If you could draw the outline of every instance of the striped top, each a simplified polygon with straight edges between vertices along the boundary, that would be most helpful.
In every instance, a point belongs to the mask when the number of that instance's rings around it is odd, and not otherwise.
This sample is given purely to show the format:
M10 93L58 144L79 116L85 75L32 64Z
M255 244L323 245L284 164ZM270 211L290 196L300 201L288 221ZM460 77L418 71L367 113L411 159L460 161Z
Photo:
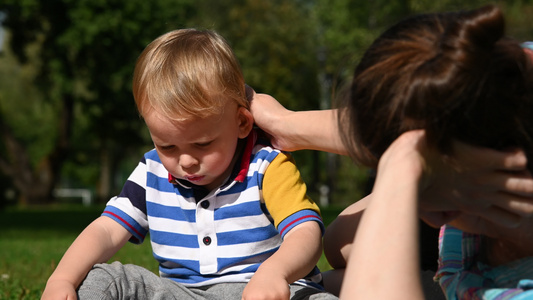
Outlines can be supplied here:
M261 263L272 255L279 247L285 234L294 227L304 222L315 221L324 229L318 207L306 194L306 188L290 155L257 143L252 135L247 142L241 162L236 164L235 175L219 188L204 193L199 196L198 187L172 178L162 164L155 150L147 152L126 182L120 195L110 200L102 215L112 218L127 229L132 235L131 242L141 243L149 232L154 256L159 263L160 275L189 286L201 286L224 282L245 282L249 280ZM297 283L321 288L318 284L321 276L316 268L314 272Z
M449 225L445 225L441 229L439 241L439 268L435 277L439 282L448 300L469 299L504 300L511 300L533 299L533 257L524 258L496 267L491 267L475 259L480 255L481 239L480 235L469 234Z
M529 41L527 42L525 42L520 45L524 48L526 48L532 50L533 50L533 42Z

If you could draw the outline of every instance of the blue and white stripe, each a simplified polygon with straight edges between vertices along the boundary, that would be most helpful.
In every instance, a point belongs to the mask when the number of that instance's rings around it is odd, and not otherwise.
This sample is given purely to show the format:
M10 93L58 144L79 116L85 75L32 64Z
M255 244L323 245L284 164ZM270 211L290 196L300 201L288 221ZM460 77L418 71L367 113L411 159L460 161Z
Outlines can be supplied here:
M282 236L275 227L260 197L264 172L280 152L269 147L257 146L253 149L246 180L242 183L234 181L211 192L197 203L191 189L180 184L171 184L168 179L168 172L161 163L155 150L146 153L125 184L121 194L109 201L103 215L110 217L125 227L132 235L132 242L141 243L149 231L154 257L160 262L160 275L190 286L198 286L223 282L244 282L249 280L260 264L274 253L281 244ZM303 216L310 216L321 224L321 219L317 212L305 209L282 221L294 227ZM303 280L299 283L317 286L313 283ZM200 204L207 200L209 204L206 209ZM204 237L210 237L210 243L204 243Z

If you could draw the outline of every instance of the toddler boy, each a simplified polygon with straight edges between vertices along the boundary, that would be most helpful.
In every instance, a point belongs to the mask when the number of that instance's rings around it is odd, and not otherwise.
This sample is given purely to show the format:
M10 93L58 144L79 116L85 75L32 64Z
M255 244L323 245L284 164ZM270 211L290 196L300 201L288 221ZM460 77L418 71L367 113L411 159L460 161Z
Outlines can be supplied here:
M234 54L223 38L214 32L189 29L168 32L149 44L137 61L133 82L133 93L137 107L149 130L155 149L145 154L125 184L120 195L110 200L102 215L85 229L68 250L47 283L42 299L51 299L71 297L109 299L133 297L139 299L171 298L184 299L235 299L259 297L266 299L288 299L296 294L299 299L337 299L323 291L320 285L320 274L315 265L322 253L321 234L323 226L318 207L306 194L306 188L290 155L260 143L257 134L253 129L253 120L246 95L244 79ZM160 277L138 266L116 263L104 264L128 241L141 243L149 232L153 253L159 264Z

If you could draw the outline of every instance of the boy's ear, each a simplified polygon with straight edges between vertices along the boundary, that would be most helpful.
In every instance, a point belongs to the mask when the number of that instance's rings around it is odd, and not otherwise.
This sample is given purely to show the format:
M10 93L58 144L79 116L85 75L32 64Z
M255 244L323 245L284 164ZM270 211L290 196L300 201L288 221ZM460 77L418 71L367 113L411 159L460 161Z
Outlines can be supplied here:
M238 120L239 132L239 138L246 138L249 134L253 127L253 123L254 123L252 114L249 110L243 107L239 107L238 112L238 117L237 115Z

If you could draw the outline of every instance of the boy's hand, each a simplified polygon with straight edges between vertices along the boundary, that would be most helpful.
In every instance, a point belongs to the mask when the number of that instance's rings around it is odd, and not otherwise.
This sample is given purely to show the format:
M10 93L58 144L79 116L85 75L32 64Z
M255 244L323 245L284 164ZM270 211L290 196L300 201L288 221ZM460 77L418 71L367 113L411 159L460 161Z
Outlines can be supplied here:
M55 280L48 282L44 291L41 297L41 300L77 300L77 296L75 288L72 283L64 280Z
M278 250L261 264L243 291L242 299L248 300L263 299L288 300L290 297L290 291L289 284L305 276L311 272L319 259L322 252L321 233L320 227L318 223L313 221L308 221L297 225L293 228L285 235L282 243Z
M289 285L287 281L280 276L274 272L259 269L254 275L246 286L243 292L242 297L243 300L253 300L258 299L265 300L267 299L286 300L290 298L290 294Z

